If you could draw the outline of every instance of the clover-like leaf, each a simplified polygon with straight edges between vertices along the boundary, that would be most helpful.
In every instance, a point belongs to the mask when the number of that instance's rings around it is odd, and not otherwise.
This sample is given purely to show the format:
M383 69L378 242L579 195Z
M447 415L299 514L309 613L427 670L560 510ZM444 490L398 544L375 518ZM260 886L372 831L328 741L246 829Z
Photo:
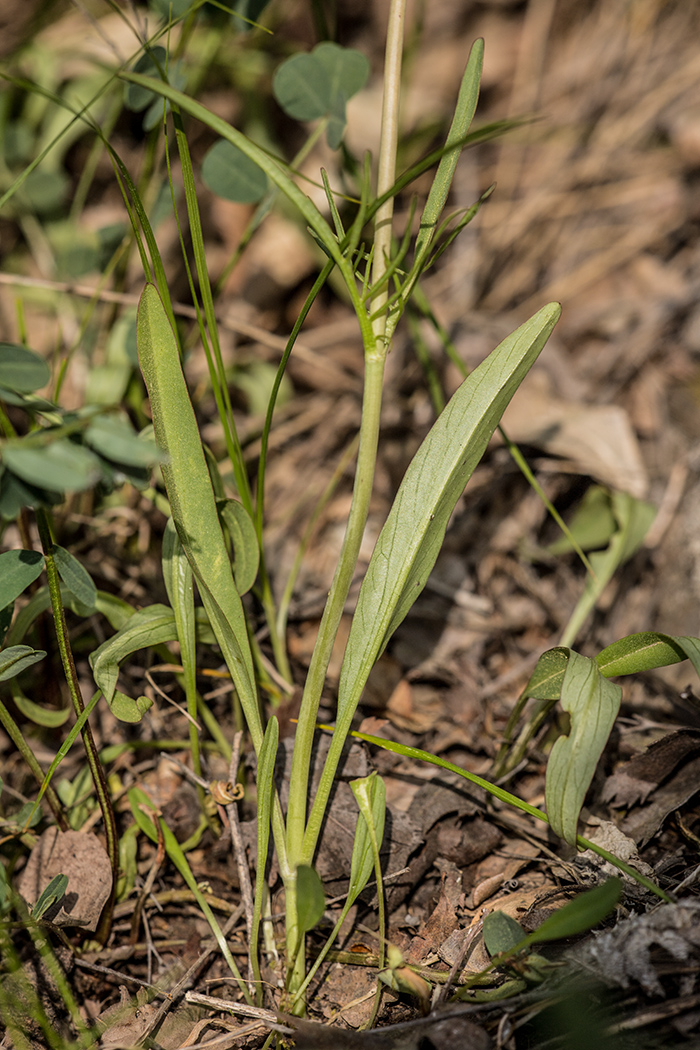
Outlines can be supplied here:
M210 190L221 198L241 203L254 203L260 200L268 190L268 182L267 177L260 167L233 144L224 140L219 140L208 151L203 160L201 169L202 179Z

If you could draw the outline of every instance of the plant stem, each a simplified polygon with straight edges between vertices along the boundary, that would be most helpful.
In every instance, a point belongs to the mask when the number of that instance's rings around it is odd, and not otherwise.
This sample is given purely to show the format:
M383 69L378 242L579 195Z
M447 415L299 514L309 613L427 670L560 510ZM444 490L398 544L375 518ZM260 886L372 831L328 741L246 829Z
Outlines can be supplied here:
M288 952L300 945L287 985L292 998L304 979L305 957L303 938L299 939L296 902L296 868L304 855L313 856L321 824L311 829L310 842L305 841L308 785L317 713L330 659L355 569L366 524L373 485L379 435L384 369L388 347L384 338L387 322L386 313L381 310L388 297L387 288L381 289L371 306L375 316L370 327L365 309L358 300L356 285L353 277L351 295L362 330L365 355L365 373L359 448L352 503L340 556L321 622L304 689L293 753L287 820L287 852L291 878L286 883L286 940ZM382 122L377 191L380 196L394 184L395 177L405 0L392 0L387 35ZM392 239L393 197L389 197L378 210L375 217L375 242L372 278L374 283L381 282L388 265ZM297 1002L295 1008L303 1009L303 1003Z
M392 188L396 177L396 159L398 140L402 55L406 0L392 0L389 17L386 46L382 116L382 128L378 166L377 193L380 197ZM374 231L374 252L372 278L373 284L381 284L389 262L393 232L392 225L394 206L394 195L387 197L376 213ZM373 321L373 330L376 340L383 341L387 320L386 313L381 310L389 298L389 288L385 284L373 299L372 310L376 315ZM385 354L389 348L384 346Z
M80 717L85 709L79 687L76 669L69 641L64 609L61 597L59 577L53 551L54 546L48 519L44 508L37 508L36 517L39 534L43 550L59 649L64 672L76 716ZM111 922L114 891L118 869L118 842L115 818L106 780L89 723L85 722L82 732L83 740L96 794L101 808L105 828L106 846L113 874L112 891L104 911L97 935L98 939L106 938Z

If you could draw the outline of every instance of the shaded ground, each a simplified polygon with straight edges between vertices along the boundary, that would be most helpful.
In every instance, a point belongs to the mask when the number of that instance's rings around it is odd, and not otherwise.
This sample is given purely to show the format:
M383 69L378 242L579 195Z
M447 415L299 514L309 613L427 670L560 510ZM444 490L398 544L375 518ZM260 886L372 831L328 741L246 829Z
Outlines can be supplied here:
M452 104L470 42L482 34L487 44L480 121L535 114L537 120L463 155L452 204L465 208L495 180L497 190L424 288L434 311L470 367L546 300L559 299L565 310L554 337L505 417L507 435L522 446L543 489L567 516L592 483L612 486L660 508L641 550L619 571L577 637L577 649L590 654L626 634L647 629L696 635L700 592L698 409L700 337L700 57L696 43L700 17L694 4L582 4L534 0L525 5L446 3L427 5L421 48L409 55L405 130L416 132L413 159L432 143L430 130ZM488 778L513 706L541 652L558 643L583 589L585 572L574 558L535 557L558 533L502 443L494 442L460 504L432 579L373 673L362 713L390 738L428 750ZM596 987L576 991L594 1037L607 1045L692 1045L700 1026L695 890L700 824L696 798L700 722L688 663L624 682L623 710L587 800L588 837L619 825L663 888L689 898L674 932L637 925L581 964ZM347 776L361 775L369 760L385 777L392 816L388 874L409 869L387 883L392 939L410 963L445 972L469 949L465 973L477 972L489 961L477 930L485 908L505 911L533 929L555 903L598 877L591 858L576 859L530 820L413 762L382 752L359 754ZM321 496L358 426L362 351L350 314L329 294L315 308L289 366L294 395L281 409L273 433L267 495L269 561L282 588L315 500ZM145 928L131 923L135 897L118 905L111 942L68 967L86 1013L95 1018L114 1003L123 977L171 985L196 960L195 991L226 997L226 969L215 954L200 960L209 930L173 871L141 840L138 859ZM253 362L276 362L316 263L291 223L272 217L254 240L218 302L230 361L250 376ZM94 727L101 746L139 740L110 763L115 791L138 783L161 807L180 841L199 823L199 799L177 768L159 756L162 741L187 740L186 721L168 701L182 700L172 672L134 663L124 668L123 689L157 699L145 720L129 731L101 710ZM105 509L77 499L61 519L62 542L79 555L99 586L140 605L163 600L158 547L163 518L134 491ZM460 381L429 324L402 327L390 360L379 473L364 552L368 558L401 476L436 414L414 349L419 339L447 395ZM292 600L289 643L297 683L303 679L342 536L352 477L347 470L319 521ZM425 1028L434 1045L482 1045L483 1029L502 1047L568 1046L553 1005L543 1021L531 992L509 1004L468 1005L451 1029ZM315 1017L354 1031L368 1020L377 971L343 960L332 965L314 999ZM236 874L228 832L216 841L207 834L187 855L196 877L210 886L213 907L237 917L231 949L245 956ZM350 111L349 145L373 149L385 4L376 4L354 23L349 43L371 54L376 73ZM340 790L318 865L330 897L341 892L351 846L340 832L348 822ZM229 257L249 214L242 206L207 200L212 273ZM506 785L535 806L542 802L548 741L546 726ZM28 301L30 344L47 351L73 336L75 318ZM156 1039L166 1048L206 1038L204 1016L179 1003ZM370 962L378 950L370 897L344 947ZM76 11L46 30L58 59L67 63L85 23ZM33 797L34 789L5 737L0 737L5 790ZM232 737L229 688L203 680L202 689L226 735ZM83 223L102 222L120 213L106 170L100 198L84 208ZM241 432L251 467L257 462L261 416L246 410L241 390ZM155 1024L156 1003L110 1035L129 1046ZM413 1001L386 994L383 1023L415 1019ZM74 636L87 697L93 692L86 658L99 624ZM4 337L15 338L12 282L1 290ZM31 276L50 276L25 257L19 233L7 249ZM86 380L76 367L64 395L80 404ZM37 733L34 748L43 763L55 753L56 739ZM629 886L626 909L641 916L652 903ZM419 1025L378 1047L419 1045ZM293 736L294 696L279 709L285 736ZM193 360L188 374L194 391L203 391L204 365ZM75 748L61 769L73 781L84 759ZM208 101L231 118L237 104L224 92ZM324 719L332 719L337 660L331 668ZM335 161L320 150L305 165L314 174ZM244 842L255 810L249 800L241 808ZM226 778L226 762L212 754L210 776ZM220 433L205 423L204 438L221 452ZM316 1034L301 1034L297 1045L321 1045ZM230 1037L261 1043L260 1029ZM121 128L119 147L133 152L135 144ZM301 15L292 32L312 40ZM212 416L205 394L198 404L203 420ZM4 545L21 545L8 528ZM372 1047L372 1036L346 1044ZM614 853L626 842L606 839Z

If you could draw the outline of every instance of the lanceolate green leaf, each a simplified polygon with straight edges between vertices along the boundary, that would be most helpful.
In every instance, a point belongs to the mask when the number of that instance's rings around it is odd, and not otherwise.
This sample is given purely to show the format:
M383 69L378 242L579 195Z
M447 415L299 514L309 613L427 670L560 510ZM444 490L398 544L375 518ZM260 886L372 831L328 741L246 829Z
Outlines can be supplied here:
M367 883L374 867L374 857L371 837L367 816L371 817L375 840L380 847L383 840L386 812L386 788L383 779L374 772L367 777L352 781L350 785L361 809L357 824L351 862L350 884L348 890L347 906L352 905Z
M561 706L570 714L571 724L569 735L558 739L552 749L547 768L545 794L547 813L553 830L572 845L576 845L578 817L597 764L618 712L621 698L621 688L603 677L594 661L571 650L561 690Z
M69 589L76 600L83 608L84 615L89 615L94 612L97 595L97 589L90 575L81 563L66 549L56 544L53 549L57 568L62 581Z
M600 923L616 906L622 894L622 882L618 877L612 877L601 885L580 894L561 908L557 910L526 938L528 944L542 943L575 936L588 931Z
M654 632L641 632L618 640L600 652L596 658L596 662L605 677L630 674L674 664L688 658L692 660L696 672L700 674L700 639L689 637L676 637Z
M484 41L480 39L473 44L463 78L453 120L445 143L446 153L442 156L429 193L421 218L419 232L416 239L415 255L418 272L428 251L447 199L458 160L477 105L483 60Z
M408 469L374 551L359 595L342 670L339 692L339 714L356 707L370 669L424 587L439 552L451 513L483 454L505 408L542 349L560 314L559 304L549 304L507 338L460 386L421 446Z
M178 345L156 287L148 284L143 292L138 315L139 358L150 398L157 444L169 457L162 470L174 522L184 550L196 578L203 603L238 692L255 748L259 750L263 737L252 658L242 604L233 579L228 554L218 518L216 504L196 422L181 366Z
M304 840L303 856L306 863L312 858L343 742L372 666L424 587L441 546L449 518L472 473L481 458L505 408L545 344L561 312L559 304L549 304L503 341L477 369L464 381L438 419L409 466L374 551L359 596L342 667L339 689L337 726L311 812Z
M559 698L564 677L568 663L570 650L564 647L556 647L545 652L541 655L522 695L524 697L532 698L540 700L555 700Z

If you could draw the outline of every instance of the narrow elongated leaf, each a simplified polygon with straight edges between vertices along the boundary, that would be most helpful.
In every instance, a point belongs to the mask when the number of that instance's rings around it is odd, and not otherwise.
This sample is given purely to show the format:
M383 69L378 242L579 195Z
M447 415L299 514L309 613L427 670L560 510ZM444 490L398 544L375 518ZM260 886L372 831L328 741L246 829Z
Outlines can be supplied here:
M681 643L690 639L676 639L670 636L653 632L640 632L618 640L600 652L595 659L602 674L606 677L635 673L680 662L687 658L688 654Z
M415 256L418 270L420 270L434 236L437 224L445 206L456 167L463 145L474 115L478 99L483 62L484 42L480 38L473 44L460 88L458 100L449 132L445 143L446 151L441 159L436 173L421 217L419 231L416 239Z
M597 925L615 908L622 894L622 882L618 877L612 877L601 885L580 894L552 914L534 931L526 937L528 944L541 943L576 936L589 930Z
M187 695L196 690L196 664L195 660L196 638L196 631L193 572L184 552L172 518L167 523L163 538L162 553L163 575L167 593L175 618L177 634L185 677Z
M9 605L25 591L28 586L36 580L43 570L44 564L44 555L37 551L20 549L15 549L0 553L0 607L4 608Z
M154 811L152 820L143 810L148 809L153 810L153 804L146 794L138 788L133 788L128 791L127 795L133 816L141 829L152 841L157 842L159 838L155 822L159 822L167 855L173 863L189 888L208 922L223 956L236 980L246 1001L252 1005L248 989L243 981L221 929L203 893L175 836L162 817L157 817Z
M68 587L77 601L84 608L84 615L89 615L94 612L97 595L97 589L90 575L80 562L66 549L58 545L54 545L54 555L59 575L64 584Z
M123 72L122 79L137 84L169 100L213 130L216 134L237 146L265 172L270 180L286 197L304 218L326 252L335 262L350 287L354 281L351 266L343 254L337 239L326 221L307 195L298 187L285 168L267 153L236 129L188 95L159 80L136 73Z
M342 669L338 702L339 712L354 708L374 663L424 587L439 552L451 513L482 455L506 407L545 344L561 312L558 304L549 304L507 338L460 386L420 447L408 469L375 548L359 596Z
M374 865L374 850L367 817L370 817L376 842L379 848L383 840L386 811L386 790L384 781L374 772L367 777L351 781L350 786L360 806L360 813L356 828L351 864L350 882L346 906L350 906L365 887L372 873Z
M559 738L553 746L547 767L545 793L547 813L553 830L572 845L576 845L578 817L598 762L618 712L621 698L621 688L604 678L593 660L571 650L561 690L561 706L570 714L571 728L568 736Z
M196 579L202 600L237 690L256 751L261 747L263 736L253 663L242 604L234 583L225 542L218 517L215 499L193 410L182 371L177 342L157 290L149 283L142 294L138 316L139 359L150 398L157 444L168 457L162 471L177 532Z
M69 880L68 876L61 874L54 876L42 892L32 909L32 918L39 919L57 902L62 899L65 895Z

